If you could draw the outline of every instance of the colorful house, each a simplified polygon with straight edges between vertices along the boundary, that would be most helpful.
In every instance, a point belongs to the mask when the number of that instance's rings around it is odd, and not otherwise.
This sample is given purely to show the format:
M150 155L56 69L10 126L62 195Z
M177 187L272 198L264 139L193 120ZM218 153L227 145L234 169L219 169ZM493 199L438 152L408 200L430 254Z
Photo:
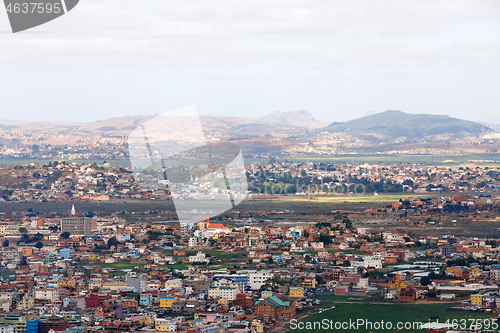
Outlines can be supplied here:
M57 281L59 287L70 287L75 288L76 286L76 280L73 278L64 278Z
M390 288L393 289L400 291L414 285L414 283L410 281L406 280L404 281L397 281L390 285Z
M175 297L161 297L160 300L160 308L171 308L174 303L177 302L177 298Z
M264 331L264 326L261 322L257 321L253 321L251 325L252 330L253 330L258 333L263 333Z
M60 257L64 259L71 259L71 249L69 248L64 248L60 250Z
M175 332L177 329L176 325L171 321L167 319L159 318L158 317L155 321L155 329L158 331Z
M481 295L472 295L471 298L471 305L482 305L483 303L483 296Z
M290 287L289 292L289 296L293 298L300 298L304 297L304 289L301 287Z
M152 305L153 301L153 297L152 293L141 293L139 299L139 304L142 305Z

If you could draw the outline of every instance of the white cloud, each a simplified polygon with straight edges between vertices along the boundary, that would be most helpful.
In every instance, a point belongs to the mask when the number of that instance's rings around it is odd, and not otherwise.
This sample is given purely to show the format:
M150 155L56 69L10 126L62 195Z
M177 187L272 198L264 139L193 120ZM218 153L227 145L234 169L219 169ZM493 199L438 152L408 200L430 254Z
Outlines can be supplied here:
M183 2L179 1L85 0L66 16L34 30L53 30L57 33L37 35L31 33L0 36L0 63L22 66L34 65L50 69L65 66L68 70L77 59L80 66L145 67L159 66L174 69L242 64L288 66L307 68L334 69L339 66L398 66L413 60L422 63L454 57L454 46L405 45L407 39L417 35L427 36L429 42L438 37L434 35L461 22L482 19L500 19L500 8L495 1L477 1L472 4L468 1L353 1L345 2L323 1L234 1L224 0ZM483 52L465 52L466 59L471 61L479 57L494 57L499 41L488 41L482 46ZM7 26L6 18L2 19L0 26ZM461 48L466 48L463 42Z
M273 82L261 91L270 94L261 102L281 108L284 99L289 98L289 108L308 108L309 104L325 110L336 103L331 97L332 86L336 87L336 97L344 110L354 105L362 116L369 109L387 109L385 99L394 99L396 109L405 95L394 96L391 91L400 91L402 83L413 89L423 82L431 82L439 87L449 83L458 84L455 79L488 79L489 86L468 96L461 94L460 98L481 99L487 105L486 95L499 80L500 60L500 7L497 0L417 0L413 1L379 0L320 1L316 0L215 0L211 1L145 0L81 0L77 7L59 19L24 33L14 34L0 33L0 67L20 75L19 82L29 80L33 73L43 71L56 83L59 73L75 73L74 89L81 84L80 91L88 91L88 81L78 76L82 73L93 73L97 77L106 72L110 82L122 80L124 76L113 76L112 71L124 73L132 72L147 85L147 75L165 73L161 79L187 77L201 91L212 88L214 80L227 81L219 90L235 89L241 84L242 98L257 103L254 98L248 98L251 88L243 81L262 80ZM363 89L372 97L372 103L351 97ZM0 32L9 30L6 13L0 10ZM89 93L86 103L93 99L100 102L103 97L96 92ZM431 96L442 105L452 97L451 91L446 97ZM109 100L109 104L117 103L129 108L128 96L123 101ZM225 99L226 95L213 92L207 99ZM124 87L124 96L133 91L132 85ZM287 94L285 86L293 86L295 93ZM305 89L312 89L306 97L299 94ZM374 81L380 91L373 90ZM214 106L210 112L219 113ZM13 87L11 96L17 96ZM465 90L468 84L458 87ZM18 102L12 99L9 106ZM455 102L460 107L467 104ZM429 88L429 95L436 90Z

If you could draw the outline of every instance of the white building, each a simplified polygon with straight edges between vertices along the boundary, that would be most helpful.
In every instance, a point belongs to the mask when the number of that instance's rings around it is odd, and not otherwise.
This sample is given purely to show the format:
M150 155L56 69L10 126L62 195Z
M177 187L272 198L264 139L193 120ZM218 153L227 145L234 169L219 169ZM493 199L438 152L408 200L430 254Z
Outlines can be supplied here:
M207 265L210 261L210 258L207 258L205 253L198 251L196 255L192 256L189 256L189 262L192 263L207 263Z
M15 333L15 325L11 324L6 324L6 326L0 326L0 333Z
M157 318L155 320L155 329L159 331L174 332L178 331L177 330L177 326L175 321L169 319Z
M365 257L363 267L366 268L372 267L376 269L381 269L382 267L382 262L380 259L366 258Z
M234 301L236 300L237 290L236 288L226 287L221 287L211 286L213 287L209 287L208 294L209 298L222 298L228 301Z
M217 287L222 287L235 288L237 292L238 293L242 293L245 291L245 287L244 283L238 282L234 282L228 279L224 278L222 278L222 279L214 281L213 280L212 286Z
M260 272L250 273L248 275L249 279L248 280L248 284L250 289L254 290L258 290L260 289L262 285L264 285L267 280L273 278L274 274L270 272L266 271L258 271Z
M60 290L57 288L42 288L40 289L35 289L34 294L34 298L40 300L48 300L52 302L58 302L60 299Z
M194 248L197 246L198 242L196 237L190 237L188 243L189 247Z

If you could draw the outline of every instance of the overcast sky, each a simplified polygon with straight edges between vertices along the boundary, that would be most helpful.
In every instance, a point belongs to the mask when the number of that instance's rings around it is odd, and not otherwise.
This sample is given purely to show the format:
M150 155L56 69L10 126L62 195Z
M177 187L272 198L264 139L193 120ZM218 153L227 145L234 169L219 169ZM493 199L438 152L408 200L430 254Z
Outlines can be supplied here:
M117 116L163 113L186 105L196 104L200 113L259 117L276 110L286 111L306 109L324 122L343 121L362 116L368 112L396 109L406 112L444 114L474 120L500 118L500 0L450 1L424 0L403 1L377 0L320 1L310 0L216 0L207 1L133 0L80 0L79 5L61 18L22 33L12 34L5 10L0 7L0 118L33 121L68 121L89 122Z

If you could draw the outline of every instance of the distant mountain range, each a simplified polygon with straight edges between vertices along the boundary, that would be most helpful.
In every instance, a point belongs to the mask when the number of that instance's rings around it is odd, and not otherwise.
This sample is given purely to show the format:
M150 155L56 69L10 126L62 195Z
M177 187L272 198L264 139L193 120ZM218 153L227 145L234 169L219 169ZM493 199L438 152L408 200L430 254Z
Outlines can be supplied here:
M493 131L490 127L475 122L458 119L443 115L419 114L409 114L399 111L387 111L366 116L345 122L334 122L328 126L314 118L312 114L304 110L286 112L276 111L261 118L251 119L253 118L207 115L199 117L206 132L220 133L235 137L246 135L261 136L265 133L294 133L298 131L304 132L313 130L344 134L349 136L372 141L401 138L412 139L425 139L437 137L453 137L476 136ZM54 123L10 121L0 121L0 130L16 132L23 132L55 134L94 135L110 134L127 135L140 124L154 118L156 116L126 116L107 119L88 124L66 123Z
M476 136L492 131L492 129L482 124L450 117L445 115L417 114L410 114L399 111L390 110L342 123L333 123L325 129L332 133L342 133L365 139L372 140L404 138L409 139L421 139L439 136L444 137L451 137Z
M325 124L315 119L313 115L305 110L300 110L296 111L292 111L286 112L276 111L269 114L259 119L259 122L265 123L276 126L281 127L292 127L315 128L320 128L325 127Z
M205 130L209 132L232 133L248 134L251 133L284 132L296 129L314 129L327 126L325 124L317 121L312 114L304 110L284 112L277 111L272 113L259 119L254 119L243 117L219 116L208 115L199 117ZM139 125L155 117L156 116L129 116L125 117L116 117L87 124L65 123L54 123L11 121L0 120L0 130L8 130L21 132L52 133L85 134L89 135L106 133L107 134L121 134L126 135Z

